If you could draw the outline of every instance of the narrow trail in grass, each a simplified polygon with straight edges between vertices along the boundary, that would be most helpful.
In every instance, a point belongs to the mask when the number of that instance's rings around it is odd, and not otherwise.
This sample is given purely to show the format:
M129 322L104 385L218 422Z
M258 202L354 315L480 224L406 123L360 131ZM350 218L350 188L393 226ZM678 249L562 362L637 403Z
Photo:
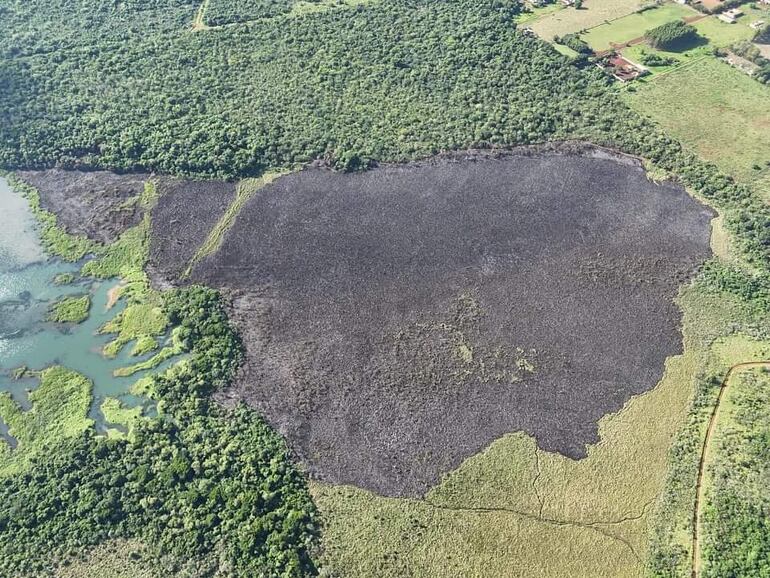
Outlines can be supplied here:
M701 558L700 554L701 536L700 528L702 515L703 497L703 482L705 471L705 466L708 456L709 449L719 416L722 401L729 386L729 381L733 374L741 370L757 368L770 368L770 360L764 361L747 362L736 364L729 368L721 384L717 398L709 420L707 429L703 444L699 461L696 485L696 493L693 516L692 572L692 578L699 578L701 569Z
M435 509L453 512L466 512L480 514L491 514L500 513L513 515L554 526L569 526L583 528L597 532L606 537L621 543L627 548L639 564L643 564L643 560L630 541L609 531L600 526L612 526L639 520L645 516L652 502L645 504L640 514L623 518L619 520L607 521L583 522L545 517L541 514L536 514L511 508L499 507L468 507L445 505L438 504L426 499L424 503Z
M206 25L204 20L206 11L207 11L210 0L202 0L201 4L198 9L195 16L192 27L192 31L198 31L203 30L208 28Z

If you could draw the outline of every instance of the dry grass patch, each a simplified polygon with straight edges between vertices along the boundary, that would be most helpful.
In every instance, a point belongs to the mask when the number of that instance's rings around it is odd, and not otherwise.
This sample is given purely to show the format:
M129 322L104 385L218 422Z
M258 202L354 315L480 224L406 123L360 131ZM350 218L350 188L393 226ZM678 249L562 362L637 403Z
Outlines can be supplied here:
M539 36L546 40L551 41L555 35L560 36L591 28L633 13L646 3L642 0L584 0L583 8L579 10L571 8L552 13L534 22L530 26Z

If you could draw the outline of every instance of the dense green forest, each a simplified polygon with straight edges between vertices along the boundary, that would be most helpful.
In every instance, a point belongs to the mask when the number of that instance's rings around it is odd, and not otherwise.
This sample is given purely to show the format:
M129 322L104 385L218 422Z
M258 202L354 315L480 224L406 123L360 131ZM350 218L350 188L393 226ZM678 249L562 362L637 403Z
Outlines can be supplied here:
M158 575L168 575L177 569L174 561L195 561L199 576L210 576L223 568L240 576L268 576L299 577L317 573L310 556L318 534L314 506L308 494L303 476L294 468L282 439L254 412L242 406L230 412L209 401L210 392L226 383L240 360L241 345L229 325L216 293L198 286L165 294L165 308L174 324L181 327L181 336L191 356L182 369L156 377L152 389L165 418L138 422L127 439L112 439L96 436L92 430L52 448L26 472L3 480L0 486L0 576L48 576L57 563L66 563L68 557L110 538L138 538L148 545L150 554L165 562Z
M265 168L324 158L341 167L364 165L369 159L399 160L472 145L503 145L541 141L588 131L609 121L604 92L606 81L599 72L585 73L566 65L566 59L544 42L518 34L513 19L519 7L511 0L398 0L369 5L191 33L188 26L172 32L150 26L127 40L116 42L84 29L79 46L63 48L55 54L1 60L0 77L7 79L0 96L3 121L0 125L0 162L5 168L80 164L120 169L151 169L169 173L227 177L258 173Z
M119 2L104 2L97 0L0 0L0 58L25 56L36 54L41 55L78 46L105 46L138 37L150 31L156 34L161 34L190 27L198 4L197 0L127 0Z

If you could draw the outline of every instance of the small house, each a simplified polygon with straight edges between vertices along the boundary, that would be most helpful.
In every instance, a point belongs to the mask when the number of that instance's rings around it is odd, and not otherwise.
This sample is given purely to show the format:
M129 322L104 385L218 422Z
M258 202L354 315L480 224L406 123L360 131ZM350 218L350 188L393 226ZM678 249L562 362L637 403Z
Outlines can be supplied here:
M617 53L612 53L600 61L597 65L611 74L616 79L624 83L634 80L648 73L648 70L644 67L631 61Z

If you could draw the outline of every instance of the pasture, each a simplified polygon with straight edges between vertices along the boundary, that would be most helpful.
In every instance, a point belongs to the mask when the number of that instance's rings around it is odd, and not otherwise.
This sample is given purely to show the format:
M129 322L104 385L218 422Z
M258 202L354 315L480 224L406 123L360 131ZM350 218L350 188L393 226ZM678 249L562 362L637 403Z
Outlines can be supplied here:
M688 7L677 4L665 4L660 7L629 15L605 24L600 25L590 29L580 37L596 51L608 50L615 45L621 45L644 35L646 31L666 23L688 17L698 16L697 12Z
M770 109L767 105L770 100L770 87L760 84L743 73L716 59L704 58L665 74L637 84L634 91L624 91L623 97L631 107L650 118L689 148L704 158L718 165L720 169L747 183L765 182L770 171Z
M644 577L651 528L677 519L676 534L687 552L692 510L686 507L674 517L668 509L659 509L657 500L666 485L672 440L684 423L699 371L705 366L717 373L742 360L742 352L712 351L711 344L716 336L728 334L744 321L741 303L723 295L711 295L697 287L688 288L682 295L684 354L669 358L663 378L653 390L633 398L618 412L600 420L599 443L589 446L587 457L578 461L540 449L533 438L521 433L504 436L451 472L421 500L384 498L352 487L315 483L310 487L326 522L324 562L334 576L392 578L404 576L480 576L570 578L575 576Z
M544 40L551 41L556 36L579 32L628 15L633 13L645 4L645 0L585 0L581 9L569 8L552 13L528 25Z

